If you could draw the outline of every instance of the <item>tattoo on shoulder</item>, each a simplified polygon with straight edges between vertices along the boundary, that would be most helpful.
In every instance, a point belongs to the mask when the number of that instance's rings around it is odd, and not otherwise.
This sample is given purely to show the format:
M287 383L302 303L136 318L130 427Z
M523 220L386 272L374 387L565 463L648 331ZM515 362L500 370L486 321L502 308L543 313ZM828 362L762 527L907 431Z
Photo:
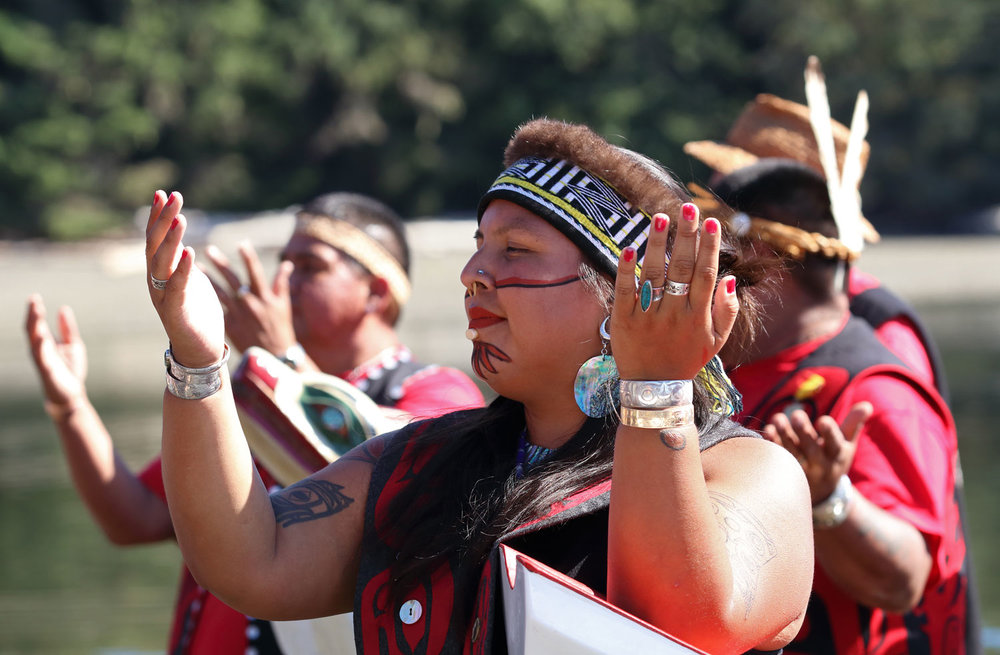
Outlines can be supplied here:
M733 565L734 584L739 595L744 601L746 616L749 615L759 583L760 572L764 565L776 556L777 550L774 541L762 522L748 509L730 496L710 490L709 494L717 522L724 535L727 550Z
M667 429L660 430L659 437L662 444L671 450L678 451L685 450L687 443L687 437L683 432Z
M384 442L378 442L366 441L361 444L344 455L340 459L352 461L356 461L373 465L376 464L384 449Z
M305 480L271 495L270 498L277 522L284 528L293 524L306 522L337 514L352 504L355 500L342 493L343 486L323 480Z

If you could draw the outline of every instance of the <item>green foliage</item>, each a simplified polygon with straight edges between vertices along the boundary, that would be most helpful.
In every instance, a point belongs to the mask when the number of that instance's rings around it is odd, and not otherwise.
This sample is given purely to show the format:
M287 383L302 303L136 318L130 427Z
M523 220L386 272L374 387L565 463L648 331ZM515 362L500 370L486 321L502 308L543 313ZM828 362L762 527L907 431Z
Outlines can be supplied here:
M27 3L0 11L0 236L44 235L72 239L128 222L135 207L147 202L154 188L182 188L190 205L205 209L246 210L286 206L327 190L349 189L381 196L407 215L470 209L498 169L503 145L516 124L539 114L586 122L601 133L662 160L684 179L705 178L707 171L680 151L685 140L722 137L746 101L764 91L802 102L802 68L809 53L822 57L835 116L847 122L856 90L866 87L872 99L870 140L874 149L864 189L866 213L878 222L924 229L938 227L944 210L951 215L997 202L992 182L1000 172L1000 132L992 119L1000 108L1000 73L990 45L1000 26L994 0L969 0L957 9L931 0L836 0L820 4L782 0L657 0L409 0L246 0L158 3L151 0L68 0L62 3Z

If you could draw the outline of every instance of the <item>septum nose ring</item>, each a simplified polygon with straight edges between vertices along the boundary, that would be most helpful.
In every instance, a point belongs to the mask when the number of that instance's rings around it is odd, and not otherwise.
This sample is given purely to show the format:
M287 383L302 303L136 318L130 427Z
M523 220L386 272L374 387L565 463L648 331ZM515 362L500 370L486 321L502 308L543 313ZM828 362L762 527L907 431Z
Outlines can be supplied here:
M469 291L470 296L474 297L477 295L479 287L482 286L485 288L485 285L481 282L477 280L474 280L471 285ZM477 269L476 274L482 277L485 277L485 271L482 269Z

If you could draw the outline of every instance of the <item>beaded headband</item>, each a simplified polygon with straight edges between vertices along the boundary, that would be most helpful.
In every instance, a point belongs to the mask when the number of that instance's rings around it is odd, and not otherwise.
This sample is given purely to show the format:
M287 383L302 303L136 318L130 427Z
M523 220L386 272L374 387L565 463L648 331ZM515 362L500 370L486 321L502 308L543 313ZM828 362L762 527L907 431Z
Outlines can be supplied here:
M380 243L352 224L323 215L300 212L297 216L294 233L311 237L323 242L343 252L361 264L369 273L386 281L390 293L399 307L404 306L410 296L411 288L407 274L399 263Z
M652 218L644 211L634 206L605 181L567 160L527 157L517 161L501 173L484 195L477 210L479 219L492 200L503 199L522 206L550 223L565 235L605 272L614 277L617 273L618 261L622 250L629 245L637 247L636 277L640 272L645 252L648 228ZM712 410L716 413L729 416L742 410L742 398L726 375L719 359L715 357L697 374L714 400Z

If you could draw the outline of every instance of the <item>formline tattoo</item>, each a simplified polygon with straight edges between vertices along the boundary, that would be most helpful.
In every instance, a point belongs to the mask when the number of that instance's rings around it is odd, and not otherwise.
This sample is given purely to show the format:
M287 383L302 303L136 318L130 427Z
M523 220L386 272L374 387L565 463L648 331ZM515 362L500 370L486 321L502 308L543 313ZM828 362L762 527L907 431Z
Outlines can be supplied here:
M371 442L364 442L339 458L345 460L356 461L368 464L375 465L381 454L382 448L377 448L373 446Z
M745 616L749 616L759 584L760 572L764 565L776 556L777 550L773 539L761 521L747 508L730 496L710 490L709 495L717 522L725 538L725 544L732 564L735 588L743 600L745 607Z
M323 480L307 479L271 495L270 499L276 520L283 527L315 520L339 513L352 504L354 499L342 493L343 486Z

